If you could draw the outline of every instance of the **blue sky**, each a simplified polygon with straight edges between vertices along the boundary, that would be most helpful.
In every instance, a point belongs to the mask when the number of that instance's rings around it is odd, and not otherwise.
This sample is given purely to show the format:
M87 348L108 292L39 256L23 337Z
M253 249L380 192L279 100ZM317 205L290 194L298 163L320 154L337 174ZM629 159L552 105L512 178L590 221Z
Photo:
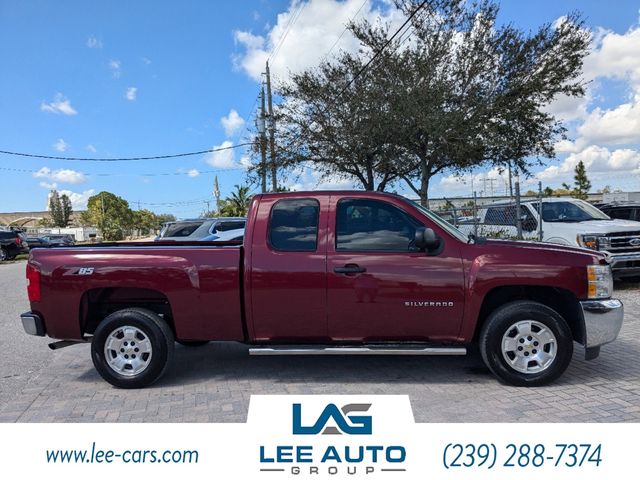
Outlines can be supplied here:
M242 141L258 89L261 64L280 39L292 16L297 17L272 63L275 78L284 78L287 72L315 64L341 34L345 20L356 14L397 23L399 16L382 1L363 4L363 0L256 1L102 1L0 1L0 150L80 157L142 156L200 150ZM567 119L572 141L560 145L558 159L539 171L539 178L552 187L570 179L573 166L579 159L586 160L595 188L606 185L639 191L640 145L640 38L638 1L537 1L503 0L500 19L530 30L545 22L552 22L573 9L583 12L594 35L594 54L585 69L592 79L587 97L580 101L559 101L551 109ZM211 196L213 177L217 173L223 196L244 179L245 152L240 149L225 154L127 163L69 162L0 156L0 211L43 210L50 187L69 192L79 209L90 194L106 189L128 199L132 206L173 213L180 217L198 216ZM467 184L446 175L433 181L431 195L469 194L471 177L478 182L484 177L496 178L495 193L504 191L504 182L497 172L477 172L463 179ZM336 179L321 180L310 172L288 182L295 189L350 185ZM336 48L356 48L354 41L345 34Z

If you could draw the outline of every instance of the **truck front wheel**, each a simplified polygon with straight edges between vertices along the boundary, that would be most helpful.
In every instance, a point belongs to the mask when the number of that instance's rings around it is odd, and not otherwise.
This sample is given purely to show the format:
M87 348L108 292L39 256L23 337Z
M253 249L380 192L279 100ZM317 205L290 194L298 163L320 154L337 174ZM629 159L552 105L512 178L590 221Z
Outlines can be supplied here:
M567 368L571 360L573 352L573 342L571 330L562 316L552 309L540 303L531 301L515 301L502 306L490 314L483 327L479 339L479 347L484 362L497 377L507 383L517 386L541 386L556 380Z
M132 308L117 311L109 315L96 327L91 348L92 358L95 368L105 381L119 388L141 388L149 385L156 381L164 374L172 359L174 347L174 335L168 325L154 312L140 308Z

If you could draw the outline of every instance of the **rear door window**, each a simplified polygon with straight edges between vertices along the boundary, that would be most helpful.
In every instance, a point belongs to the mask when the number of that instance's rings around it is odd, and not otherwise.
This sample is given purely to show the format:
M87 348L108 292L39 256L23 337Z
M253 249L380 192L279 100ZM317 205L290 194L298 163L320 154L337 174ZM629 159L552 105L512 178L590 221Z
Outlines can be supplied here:
M320 209L318 201L313 199L285 199L277 202L272 208L268 234L271 247L275 250L296 252L315 251L317 247L318 226Z

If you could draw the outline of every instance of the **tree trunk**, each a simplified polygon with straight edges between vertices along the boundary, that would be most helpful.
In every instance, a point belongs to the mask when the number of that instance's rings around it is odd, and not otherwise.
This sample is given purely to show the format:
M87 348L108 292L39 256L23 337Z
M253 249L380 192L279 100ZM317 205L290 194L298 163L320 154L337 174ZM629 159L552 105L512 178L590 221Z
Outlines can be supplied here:
M420 196L420 204L425 207L429 209L429 199L428 194L429 182L431 177L431 173L427 166L427 161L423 160L421 163L421 173Z

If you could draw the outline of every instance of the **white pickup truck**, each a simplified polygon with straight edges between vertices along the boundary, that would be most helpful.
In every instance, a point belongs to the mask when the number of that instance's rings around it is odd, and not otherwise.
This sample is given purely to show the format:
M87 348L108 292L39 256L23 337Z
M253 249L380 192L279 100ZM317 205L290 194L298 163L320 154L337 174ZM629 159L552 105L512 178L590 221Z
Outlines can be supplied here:
M614 274L616 278L640 275L640 222L626 220L612 219L600 210L583 200L567 198L543 198L542 203L542 216L540 225L540 204L538 200L521 202L520 215L523 239L538 240L542 238L542 242L579 246L603 252L609 257ZM516 206L513 202L484 205L478 212L478 224L462 224L457 227L466 234L472 233L481 236L505 238L513 238L517 237L516 214Z

